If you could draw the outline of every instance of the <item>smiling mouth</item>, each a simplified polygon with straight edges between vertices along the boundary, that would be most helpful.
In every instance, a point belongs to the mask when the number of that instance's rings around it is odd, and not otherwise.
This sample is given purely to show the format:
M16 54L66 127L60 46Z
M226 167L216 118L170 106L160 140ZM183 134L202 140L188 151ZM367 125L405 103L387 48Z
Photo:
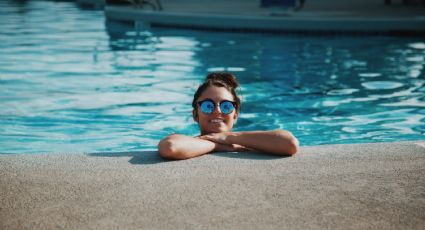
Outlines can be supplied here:
M209 123L217 124L224 123L224 120L222 119L213 119L209 121L211 122Z

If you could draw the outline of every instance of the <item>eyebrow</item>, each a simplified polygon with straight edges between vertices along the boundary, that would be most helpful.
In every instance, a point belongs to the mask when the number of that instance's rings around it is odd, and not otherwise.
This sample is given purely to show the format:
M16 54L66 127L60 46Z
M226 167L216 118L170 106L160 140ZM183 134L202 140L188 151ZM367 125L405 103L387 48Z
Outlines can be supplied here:
M220 100L219 101L219 102L226 101L235 102L233 100L229 99L222 99ZM210 100L214 102L216 102L216 101L210 98L206 98L198 101L201 101Z

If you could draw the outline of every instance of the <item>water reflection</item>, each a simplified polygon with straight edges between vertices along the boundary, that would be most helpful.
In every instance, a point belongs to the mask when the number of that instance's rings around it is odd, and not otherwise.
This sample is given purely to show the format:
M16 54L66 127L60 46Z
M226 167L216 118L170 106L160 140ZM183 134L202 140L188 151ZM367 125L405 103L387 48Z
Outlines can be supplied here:
M403 108L424 107L424 77L422 71L424 63L420 57L424 55L418 44L411 50L412 42L397 38L377 37L366 40L344 37L319 38L315 37L291 36L227 33L213 33L166 29L151 29L147 31L135 31L133 25L118 26L118 33L113 24L106 23L109 39L112 66L124 76L132 76L136 79L150 79L147 86L140 85L140 97L151 100L159 97L148 92L159 92L161 99L154 104L135 106L123 106L108 110L108 114L120 114L129 116L157 111L155 116L145 116L140 126L142 131L160 134L153 136L157 138L172 132L177 132L192 135L197 134L197 128L190 115L190 101L194 90L208 71L231 71L236 72L242 84L243 112L237 124L237 130L249 130L283 128L293 131L305 145L328 143L343 143L370 140L380 141L402 136L409 138L423 138L423 132L413 129L418 123L407 118L415 116L417 121L424 122L425 114L419 110L398 110ZM386 119L386 114L395 114L402 117L398 120ZM141 99L136 96L129 96L140 103ZM413 82L412 75L417 79Z
M193 93L208 71L230 71L236 73L241 83L242 111L235 130L287 129L295 133L303 145L423 139L425 134L425 80L424 71L425 43L417 38L372 37L316 37L297 35L226 33L172 29L145 28L140 24L105 21L100 11L81 11L71 2L22 1L16 4L0 1L0 21L9 23L0 24L2 37L0 63L2 67L0 77L0 144L3 152L21 152L106 151L154 150L159 139L174 132L190 135L198 135L198 128L191 116L191 102Z

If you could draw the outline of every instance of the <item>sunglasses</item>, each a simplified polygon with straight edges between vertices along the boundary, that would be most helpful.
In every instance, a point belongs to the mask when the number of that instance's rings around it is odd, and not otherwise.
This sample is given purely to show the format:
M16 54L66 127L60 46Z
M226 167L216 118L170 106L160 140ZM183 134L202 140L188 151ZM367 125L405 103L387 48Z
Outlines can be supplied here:
M214 111L216 107L216 103L214 101L210 99L205 99L207 100L199 101L198 104L199 105L201 112L203 112L205 114L210 114ZM231 101L226 100L222 100L224 101L219 102L220 112L227 115L231 113L235 110L235 103Z

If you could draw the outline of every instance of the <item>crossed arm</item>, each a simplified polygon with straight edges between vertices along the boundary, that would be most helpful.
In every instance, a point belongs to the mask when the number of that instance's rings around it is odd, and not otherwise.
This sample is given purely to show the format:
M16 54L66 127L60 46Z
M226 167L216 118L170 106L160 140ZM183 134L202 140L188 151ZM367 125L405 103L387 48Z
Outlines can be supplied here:
M274 130L272 131L261 131L239 132L232 132L214 133L198 137L193 137L177 134L170 135L160 141L158 145L159 152L162 157L168 159L180 160L195 157L214 152L237 151L255 151L275 154L280 155L293 155L298 151L299 147L298 141L290 132L283 130Z

